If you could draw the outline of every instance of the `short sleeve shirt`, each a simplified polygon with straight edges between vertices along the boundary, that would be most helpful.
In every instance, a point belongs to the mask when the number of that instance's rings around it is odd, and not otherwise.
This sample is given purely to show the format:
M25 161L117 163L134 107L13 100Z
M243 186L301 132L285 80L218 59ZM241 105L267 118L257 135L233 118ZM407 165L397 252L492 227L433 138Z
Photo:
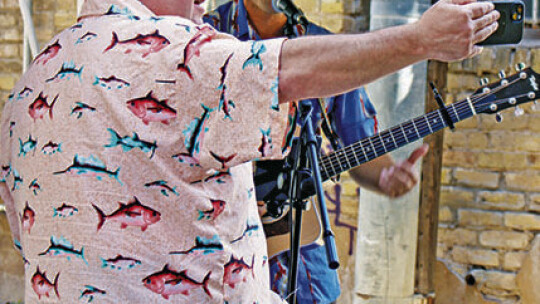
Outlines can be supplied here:
M26 304L40 301L74 303L82 300L109 303L280 303L281 298L269 290L268 260L265 240L257 210L252 179L251 159L282 158L281 144L287 129L287 111L278 105L278 68L282 39L259 42L241 42L206 25L197 25L180 17L156 16L137 0L86 0L78 23L60 33L48 43L15 87L6 104L1 121L0 194L5 203L16 246L21 250L25 261Z

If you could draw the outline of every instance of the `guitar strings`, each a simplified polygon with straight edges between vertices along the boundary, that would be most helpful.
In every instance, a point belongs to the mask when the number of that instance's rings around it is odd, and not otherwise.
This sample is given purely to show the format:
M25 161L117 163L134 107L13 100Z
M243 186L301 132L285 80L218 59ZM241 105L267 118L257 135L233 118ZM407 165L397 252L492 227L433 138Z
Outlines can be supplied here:
M345 160L349 167L344 167L347 169L354 167L349 160L352 156L356 161L356 166L395 149L424 137L446 127L446 123L441 115L441 109L439 109L408 121L367 138L363 139L358 142L344 148L340 149L329 155L321 156L320 161L321 165L327 178L338 174L334 167L340 166L341 171L345 171L343 166L340 159L340 154L344 154ZM457 123L458 122L474 115L468 100L462 100L445 107L453 121L453 115ZM518 77L510 82L504 87L498 87L488 92L483 92L468 98L475 104L489 96L522 79ZM478 108L480 112L489 108L492 103L499 104L505 102L508 98L493 102L480 108ZM363 150L365 162L359 160L355 151L358 147ZM402 138L396 138L392 133L401 128L403 134ZM395 144L387 149L384 143L384 139L389 144ZM369 143L375 150L363 148ZM330 166L334 174L330 175L326 169ZM413 135L411 141L405 131ZM523 94L515 97L522 97L528 94ZM414 139L414 133L420 137ZM440 125L436 117L440 117ZM451 107L456 112L449 111ZM433 119L433 125L428 122ZM403 128L404 124L413 126L407 126ZM412 132L413 127L415 129L415 133ZM378 134L379 139L375 138ZM367 157L368 154L373 157ZM423 135L426 131L427 135Z

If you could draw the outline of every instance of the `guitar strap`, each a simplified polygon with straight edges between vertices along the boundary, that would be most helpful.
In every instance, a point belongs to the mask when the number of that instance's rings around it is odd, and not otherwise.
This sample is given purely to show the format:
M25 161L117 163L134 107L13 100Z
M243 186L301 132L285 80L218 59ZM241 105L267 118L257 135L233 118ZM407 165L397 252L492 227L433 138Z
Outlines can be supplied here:
M337 134L334 132L330 125L328 115L327 115L325 103L322 98L320 98L316 99L318 100L320 111L322 118L321 127L325 135L330 142L331 145L333 150L336 151L341 148L341 146L339 142ZM335 178L332 178L332 180L337 181L339 181L340 177L338 174Z

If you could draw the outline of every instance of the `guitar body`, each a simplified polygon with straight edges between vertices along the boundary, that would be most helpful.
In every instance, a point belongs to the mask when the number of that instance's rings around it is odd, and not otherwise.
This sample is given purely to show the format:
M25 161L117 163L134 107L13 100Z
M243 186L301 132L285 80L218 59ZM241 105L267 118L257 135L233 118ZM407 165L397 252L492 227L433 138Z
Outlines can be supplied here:
M269 258L286 251L290 249L290 229L288 213L290 209L287 195L278 185L283 169L284 161L279 160L277 161L259 161L255 163L254 174L254 180L256 187L256 194L264 231L267 239L268 254ZM311 200L303 213L300 246L304 246L312 244L321 238L322 234L322 227L316 205ZM296 212L293 209L293 219Z

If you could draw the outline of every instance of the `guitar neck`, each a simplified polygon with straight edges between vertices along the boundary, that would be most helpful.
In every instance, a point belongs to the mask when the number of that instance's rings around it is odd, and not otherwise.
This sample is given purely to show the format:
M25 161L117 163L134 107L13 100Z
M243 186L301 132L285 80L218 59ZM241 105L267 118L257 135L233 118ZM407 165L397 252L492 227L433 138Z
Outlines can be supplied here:
M353 144L321 157L319 163L321 174L323 181L383 155L436 132L449 126L443 118L444 114L440 109L408 121L370 137L361 140ZM476 115L476 113L470 99L462 100L445 107L453 124Z

